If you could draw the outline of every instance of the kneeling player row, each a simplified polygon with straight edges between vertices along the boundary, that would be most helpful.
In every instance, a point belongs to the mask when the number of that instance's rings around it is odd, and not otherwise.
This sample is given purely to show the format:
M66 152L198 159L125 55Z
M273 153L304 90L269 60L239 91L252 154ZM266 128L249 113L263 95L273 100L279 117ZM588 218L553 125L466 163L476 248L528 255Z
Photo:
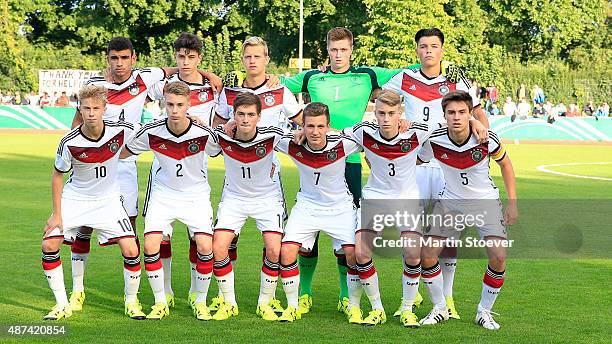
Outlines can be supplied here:
M364 198L419 198L415 174L418 153L424 159L434 156L442 162L447 181L446 198L499 197L488 176L488 157L492 156L504 166L510 163L494 133L488 143L479 144L470 132L471 97L464 93L449 94L445 105L453 105L447 120L454 125L431 132L425 124L412 123L406 131L399 133L400 97L390 91L383 92L377 101L376 114L379 125L362 123L339 134L329 134L329 111L323 103L311 103L303 110L305 144L297 144L293 135L271 127L257 127L261 109L259 98L249 93L239 94L234 101L234 115L237 127L233 135L193 123L186 118L189 92L187 85L177 81L166 86L167 119L147 124L132 136L130 125L102 121L98 109L105 106L96 88L85 88L81 93L81 110L85 123L64 137L59 147L54 178L54 212L47 224L43 250L43 264L51 287L56 295L57 305L46 318L57 319L69 315L58 252L61 239L74 240L77 227L88 226L97 229L100 244L118 241L125 255L126 279L126 314L134 318L145 318L136 296L140 267L133 231L124 211L100 206L102 198L118 207L116 168L118 159L152 150L159 165L155 172L145 223L145 269L155 297L155 303L147 319L161 319L168 314L168 303L164 292L163 267L160 261L160 243L172 235L171 223L177 219L185 224L197 247L195 294L192 304L196 318L223 320L238 314L231 263L228 254L228 248L248 217L254 218L264 238L265 252L257 314L267 320L294 321L309 311L308 304L298 305L299 273L296 260L299 249L310 250L318 233L321 229L332 237L335 250L343 250L351 267L348 274L351 291L348 321L373 325L387 320L380 299L371 252L363 252L364 231L359 231L355 255L355 229L361 227L344 179L345 157L363 149L372 167L372 174L364 190ZM300 171L300 190L286 228L282 228L285 215L282 192L273 155L274 150L289 155ZM405 284L401 319L405 326L418 326L412 308L421 269L420 247L404 252L405 274L413 279ZM226 175L214 233L206 165L207 156L215 156L222 152L225 160ZM434 310L420 323L429 324L444 320L445 304L437 298L436 284L437 252L431 252L436 258L423 259L423 269L432 270L430 294L435 305ZM206 304L208 286L214 273L224 300L213 316ZM278 317L275 312L280 307L273 301L279 274L287 297L287 306ZM362 284L375 309L362 321L358 298ZM487 318L482 325L494 329L497 325L490 316L491 301L479 308L479 318ZM505 239L505 229L494 226L480 229L490 238ZM67 172L71 168L75 169L62 194L60 172ZM503 258L490 260L491 271L503 271ZM401 235L420 235L420 228L409 228ZM512 222L517 215L512 207L505 220ZM479 158L468 162L465 157L480 152ZM513 199L513 178L508 195ZM446 235L440 228L437 237Z

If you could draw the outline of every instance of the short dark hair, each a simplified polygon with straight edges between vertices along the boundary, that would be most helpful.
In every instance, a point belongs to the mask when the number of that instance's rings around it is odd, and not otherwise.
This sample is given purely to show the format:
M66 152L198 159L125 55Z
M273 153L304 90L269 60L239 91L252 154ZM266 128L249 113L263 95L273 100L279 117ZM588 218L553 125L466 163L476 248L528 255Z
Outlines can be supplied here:
M423 37L428 37L435 36L439 38L441 42L442 46L444 43L444 35L442 31L438 28L434 27L433 28L429 28L425 29L425 28L418 30L415 36L415 43L417 43L418 45L419 40Z
M202 43L197 35L191 33L183 32L179 36L175 41L173 46L176 53L181 49L184 49L189 51L193 50L200 54L202 50Z
M468 106L469 111L471 112L473 108L472 97L468 92L461 90L455 90L457 91L452 91L446 94L442 99L442 108L444 113L449 103L454 102L465 102Z
M129 38L123 37L115 37L110 40L108 44L107 53L109 53L114 50L115 51L129 50L133 55L134 51L133 46L131 41Z
M331 41L349 40L350 43L353 44L353 35L351 31L346 28L342 27L336 27L329 30L326 37L327 45L329 45Z
M233 107L234 113L237 111L238 107L242 106L246 106L255 105L257 110L258 115L262 110L262 106L261 101L259 97L253 93L249 92L240 92L235 98L233 103Z
M303 111L303 120L304 126L306 121L306 117L314 117L325 116L328 125L330 122L330 115L328 106L320 102L314 102L307 104Z

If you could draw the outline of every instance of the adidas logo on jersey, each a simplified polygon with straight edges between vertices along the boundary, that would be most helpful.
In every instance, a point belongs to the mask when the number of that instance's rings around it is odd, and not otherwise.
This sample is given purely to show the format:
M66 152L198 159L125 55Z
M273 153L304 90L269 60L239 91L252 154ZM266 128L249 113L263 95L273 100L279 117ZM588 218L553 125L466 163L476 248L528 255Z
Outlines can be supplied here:
M227 146L225 149L228 151L232 151L232 150L231 146Z
M86 153L84 152L78 157L83 158L87 158L88 157Z
M445 153L444 152L441 156L441 159L449 159L448 155Z
M416 85L411 85L413 86L410 86L409 90L416 91Z
M167 148L165 144L161 144L159 147L159 149L167 150Z
M303 158L303 156L301 152L299 152L295 154L297 155L295 156L302 158Z
M371 148L378 149L379 149L379 148L378 144L374 143L371 147Z

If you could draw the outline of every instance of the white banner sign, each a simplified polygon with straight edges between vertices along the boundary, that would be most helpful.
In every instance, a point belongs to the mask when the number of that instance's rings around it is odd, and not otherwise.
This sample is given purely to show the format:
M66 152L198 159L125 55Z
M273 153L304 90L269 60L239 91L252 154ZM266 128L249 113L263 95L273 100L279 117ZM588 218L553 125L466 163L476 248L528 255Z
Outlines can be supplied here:
M51 96L56 92L58 96L65 91L68 96L77 93L79 89L83 86L86 81L95 76L101 75L101 71L81 70L39 70L39 94L46 92Z

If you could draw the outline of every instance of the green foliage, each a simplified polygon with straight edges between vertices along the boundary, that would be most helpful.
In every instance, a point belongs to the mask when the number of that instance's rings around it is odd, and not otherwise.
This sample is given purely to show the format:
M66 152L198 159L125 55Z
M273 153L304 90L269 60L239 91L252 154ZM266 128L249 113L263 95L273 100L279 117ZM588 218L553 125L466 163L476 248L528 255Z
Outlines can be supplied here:
M440 27L445 34L445 59L460 65L468 76L485 84L496 83L502 95L512 94L521 82L531 86L538 83L553 99L610 100L611 74L609 69L612 29L608 24L607 1L543 0L435 0L431 1L413 0L304 0L304 56L313 59L313 65L326 63L326 33L331 27L342 26L350 28L355 36L354 63L390 67L403 66L417 62L413 37L417 30L423 27ZM270 70L283 73L289 58L298 56L299 2L279 0L206 0L195 2L184 0L136 0L129 2L114 0L0 0L0 89L25 90L36 88L37 70L43 68L73 68L104 69L106 44L110 38L120 35L131 37L138 55L138 65L173 66L171 44L182 31L197 33L204 40L203 67L221 74L240 67L239 52L241 42L249 36L259 35L268 41L271 60Z

